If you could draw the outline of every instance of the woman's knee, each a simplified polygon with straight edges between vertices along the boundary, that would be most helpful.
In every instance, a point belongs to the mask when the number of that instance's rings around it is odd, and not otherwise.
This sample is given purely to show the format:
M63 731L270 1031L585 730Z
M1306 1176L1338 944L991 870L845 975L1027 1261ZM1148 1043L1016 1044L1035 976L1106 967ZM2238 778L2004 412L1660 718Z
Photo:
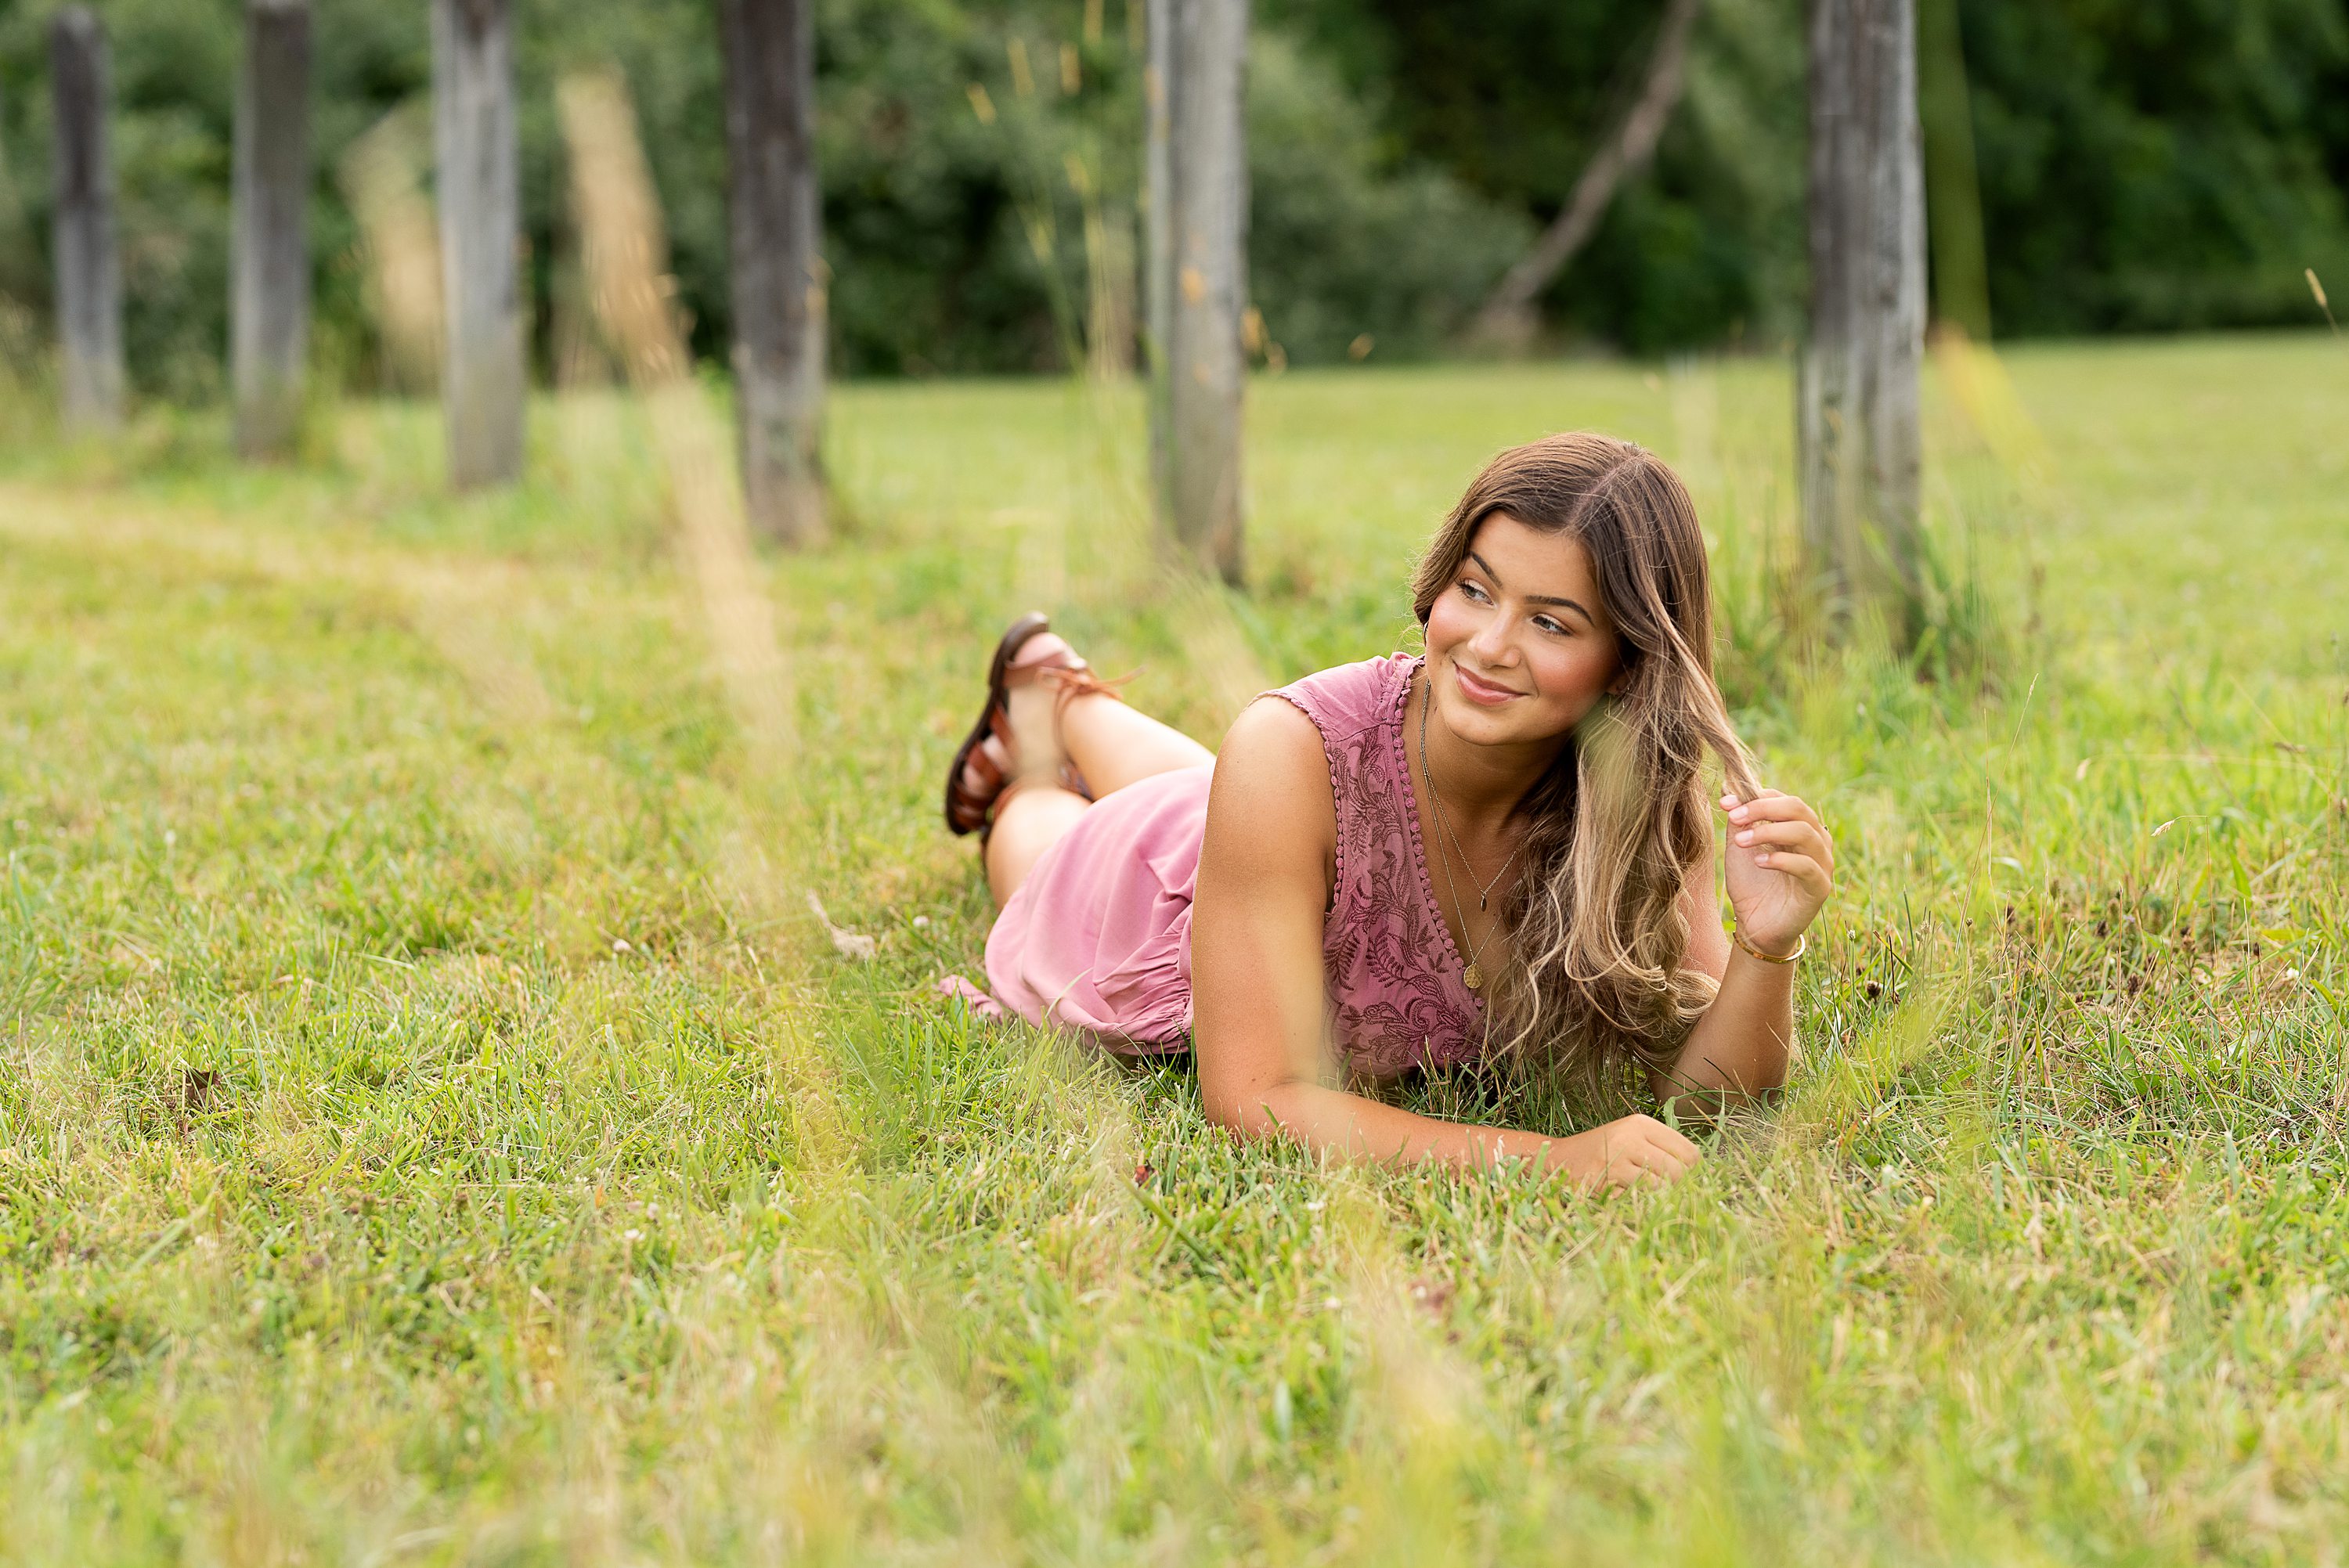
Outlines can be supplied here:
M1032 785L1014 789L998 804L986 848L987 872L998 907L1008 902L1045 851L1071 828L1090 804L1081 795L1052 786Z

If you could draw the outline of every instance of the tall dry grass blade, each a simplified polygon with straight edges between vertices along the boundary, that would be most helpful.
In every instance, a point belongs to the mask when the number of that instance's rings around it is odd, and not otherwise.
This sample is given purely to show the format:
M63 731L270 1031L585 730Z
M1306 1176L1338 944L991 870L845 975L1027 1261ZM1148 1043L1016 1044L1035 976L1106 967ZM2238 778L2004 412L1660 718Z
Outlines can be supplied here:
M460 674L486 716L509 736L546 727L555 715L555 705L529 654L507 624L518 598L527 592L522 574L510 569L485 573L477 569L464 572L419 563L399 562L383 578L397 588L410 627Z
M1161 592L1172 625L1187 663L1201 678L1216 709L1226 722L1272 685L1228 605L1224 586L1202 572L1170 566Z
M2026 561L2037 553L2032 538L2033 520L2056 518L2066 510L2066 495L2046 440L2017 393L2003 361L1988 345L1972 342L1961 326L1945 322L1932 334L1928 346L1935 367L1962 418L1971 425L2013 486ZM1972 632L1966 639L1980 648L1999 639L1994 623L1969 611ZM2034 629L2040 624L2037 599L2040 567L2032 565L2027 609L2020 623Z
M367 264L367 297L383 337L386 379L394 389L409 394L428 394L439 385L442 340L443 308L439 232L433 203L423 184L429 163L429 127L423 106L413 99L390 111L353 142L339 163L339 180L360 229Z
M1692 356L1674 356L1667 367L1667 384L1675 444L1674 466L1699 505L1700 517L1711 511L1704 505L1721 481L1719 387L1717 372Z
M2003 468L2026 490L2051 482L2054 475L2045 442L2017 394L2002 359L1988 345L1976 343L1952 323L1943 323L1934 333L1930 345L1932 358L1959 410Z
M712 856L719 882L770 930L794 932L805 922L787 886L797 865L794 762L797 753L792 681L777 607L764 590L751 540L730 431L691 376L690 356L667 272L664 225L625 88L615 74L567 76L558 88L558 106L569 157L589 295L643 405L674 510L679 552L698 592L714 670L744 742L745 775L734 820ZM842 1110L836 1066L798 1021L786 1019L778 1027L779 1067L794 1084L794 1121L808 1175L824 1181L845 1176L855 1142Z
M626 91L615 75L597 73L566 77L558 92L591 301L648 412L657 452L671 491L682 553L698 586L717 670L761 780L784 782L795 751L789 667L779 639L777 609L761 586L728 433L691 375L689 355L667 264L665 230Z
M1121 384L1132 377L1135 368L1134 249L1130 213L1123 210L1109 211L1097 201L1087 201L1083 230L1088 265L1088 311L1085 362L1094 379Z

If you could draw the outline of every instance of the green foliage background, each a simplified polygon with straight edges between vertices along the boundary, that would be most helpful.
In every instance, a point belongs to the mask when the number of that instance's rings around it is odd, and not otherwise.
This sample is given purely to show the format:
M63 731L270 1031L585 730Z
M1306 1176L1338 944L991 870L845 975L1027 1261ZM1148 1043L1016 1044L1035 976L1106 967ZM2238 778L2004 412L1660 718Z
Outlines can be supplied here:
M2302 267L2349 278L2349 0L2159 0L2130 8L2086 0L2020 6L1958 0L1979 160L1992 315L2002 335L2159 330L2307 320ZM1291 363L1334 359L1364 333L1382 357L1433 355L1571 185L1612 113L1636 87L1660 6L1577 0L1262 0L1251 75L1254 296ZM837 366L848 374L1015 371L1061 366L1083 335L1088 231L1131 253L1137 180L1139 7L1121 0L821 0L822 150ZM1694 42L1688 93L1649 172L1625 187L1593 242L1544 302L1557 338L1641 352L1782 341L1798 327L1802 297L1803 40L1795 0L1712 0ZM237 0L103 0L114 56L132 376L147 395L202 400L218 387L226 326L229 145L239 33ZM676 271L705 354L725 340L723 144L711 7L703 0L518 0L527 220L542 346L562 243L563 177L551 86L564 68L618 61L636 96L674 233ZM424 4L316 0L319 304L323 353L357 386L378 379L350 218L332 174L342 150L376 119L429 87ZM48 310L47 0L0 1L0 343L23 355ZM1062 48L1074 48L1077 91L1063 91ZM1016 89L1015 44L1035 90Z

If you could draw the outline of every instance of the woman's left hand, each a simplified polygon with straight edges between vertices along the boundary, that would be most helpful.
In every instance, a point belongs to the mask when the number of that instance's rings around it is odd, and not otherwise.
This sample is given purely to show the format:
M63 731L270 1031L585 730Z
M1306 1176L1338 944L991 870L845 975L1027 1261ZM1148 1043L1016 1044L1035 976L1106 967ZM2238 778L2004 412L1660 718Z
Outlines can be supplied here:
M1766 954L1791 952L1833 890L1833 842L1816 811L1798 798L1764 788L1754 799L1742 802L1725 794L1720 803L1729 819L1725 874L1726 890L1744 939Z

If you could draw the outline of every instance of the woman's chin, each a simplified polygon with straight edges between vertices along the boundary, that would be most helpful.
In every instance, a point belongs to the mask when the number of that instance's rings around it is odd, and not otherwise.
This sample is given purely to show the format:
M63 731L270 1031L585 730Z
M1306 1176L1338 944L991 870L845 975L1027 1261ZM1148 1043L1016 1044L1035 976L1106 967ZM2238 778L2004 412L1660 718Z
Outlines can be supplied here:
M1482 704L1456 695L1438 707L1445 725L1460 739L1474 745L1497 747L1539 744L1554 741L1570 731L1571 726L1554 723L1536 709L1530 698L1516 697L1496 705Z

